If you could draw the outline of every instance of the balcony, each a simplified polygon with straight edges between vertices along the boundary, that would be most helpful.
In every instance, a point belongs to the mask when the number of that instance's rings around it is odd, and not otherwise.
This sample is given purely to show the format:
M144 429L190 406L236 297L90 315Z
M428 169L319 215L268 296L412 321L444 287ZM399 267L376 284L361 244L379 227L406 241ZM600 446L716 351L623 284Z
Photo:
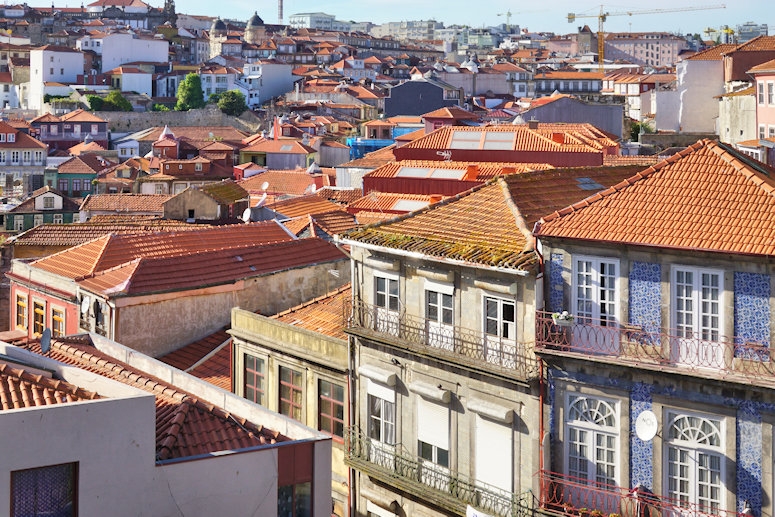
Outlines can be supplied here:
M538 373L537 363L531 345L489 335L467 328L451 325L446 325L423 318L392 311L355 300L347 303L344 317L345 329L348 333L372 340L399 346L421 354L430 354L472 368L495 371L525 380L537 377Z
M537 311L536 316L536 352L542 354L584 358L589 360L620 364L655 370L706 377L710 374L737 382L751 383L771 380L775 385L775 368L768 343L749 341L739 337L730 337L709 333L665 332L636 325L587 318L555 322L551 313Z
M377 480L403 491L415 495L419 498L454 514L465 516L469 505L489 515L500 517L527 517L533 515L533 496L531 492L516 494L472 480L460 474L438 466L408 452L401 444L389 445L369 439L358 427L350 427L345 436L345 463Z
M718 503L695 504L683 499L674 499L656 494L642 486L631 489L584 480L555 472L540 471L541 492L540 503L542 509L572 517L610 517L614 514L623 517L741 517L740 513L722 509Z

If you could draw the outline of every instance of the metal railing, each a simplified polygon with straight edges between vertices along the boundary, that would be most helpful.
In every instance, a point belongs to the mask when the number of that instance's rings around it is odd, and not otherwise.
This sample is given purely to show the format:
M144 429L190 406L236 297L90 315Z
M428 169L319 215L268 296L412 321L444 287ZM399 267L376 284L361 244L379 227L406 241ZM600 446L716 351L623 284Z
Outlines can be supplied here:
M356 300L345 305L344 323L346 328L361 330L370 335L416 347L434 349L434 353L440 356L446 356L456 361L465 361L477 367L485 366L489 369L506 370L524 379L532 378L538 375L537 363L531 345L490 335L464 327L442 324L420 317L409 315L403 312L397 312Z
M540 504L543 509L573 517L612 517L612 515L624 517L737 517L741 515L737 512L723 509L716 503L708 505L691 503L685 500L672 499L663 495L656 494L642 485L631 489L614 485L584 480L567 475L548 471L540 471L541 490Z
M469 505L491 515L501 517L527 517L533 515L534 505L532 492L517 494L473 480L461 474L435 464L410 453L400 444L390 445L368 438L356 425L347 429L345 440L346 462L350 465L397 488L407 491L445 509L464 516Z
M665 368L674 368L682 373L703 373L713 372L744 377L771 378L775 381L775 370L768 342L751 341L740 337L727 337L716 333L664 331L655 327L647 328L643 326L596 319L575 317L572 321L553 320L551 313L537 311L536 316L536 352L557 350L592 358L614 359L619 362Z

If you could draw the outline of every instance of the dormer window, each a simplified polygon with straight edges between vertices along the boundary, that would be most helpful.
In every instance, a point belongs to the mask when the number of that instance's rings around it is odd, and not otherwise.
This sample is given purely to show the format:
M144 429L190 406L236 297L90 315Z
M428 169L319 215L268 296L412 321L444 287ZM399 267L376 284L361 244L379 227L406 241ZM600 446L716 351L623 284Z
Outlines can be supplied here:
M8 134L7 135L7 141L10 142L15 142L15 135L14 133L10 133Z
M6 140L6 135L4 133L0 133L0 142L5 142Z
M195 171L202 171L203 169L202 163L201 162L197 162L195 165Z

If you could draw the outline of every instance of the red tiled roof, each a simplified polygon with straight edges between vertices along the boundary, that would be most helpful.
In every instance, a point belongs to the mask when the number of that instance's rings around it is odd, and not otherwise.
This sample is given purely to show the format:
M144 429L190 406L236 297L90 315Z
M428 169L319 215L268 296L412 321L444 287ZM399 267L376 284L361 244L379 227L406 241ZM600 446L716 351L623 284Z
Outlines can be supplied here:
M167 232L156 234L133 234L121 235L109 234L83 244L35 261L33 266L70 278L77 278L95 274L144 257L175 257L210 250L223 250L248 245L286 241L292 238L274 221L215 227L182 232Z
M344 304L348 302L352 294L351 286L349 283L334 292L315 299L272 316L272 318L284 323L346 341L348 336L343 332L342 319Z
M86 400L92 400L102 398L96 393L88 391L67 382L26 370L22 367L0 360L0 411L61 404Z
M484 181L498 175L507 175L532 170L538 170L552 168L550 164L502 162L472 162L409 160L403 160L386 164L368 173L368 177L377 178L409 177L416 178L440 178L452 180Z
M538 123L535 128L527 124L507 124L475 127L453 126L442 127L415 141L406 144L400 149L451 149L454 136L469 133L473 138L477 132L480 137L473 149L487 150L486 139L494 133L511 133L512 137L508 150L531 151L552 151L596 153L605 148L615 146L616 142L607 135L590 124ZM501 144L496 148L504 150ZM472 149L466 145L465 149Z
M337 204L319 197L313 194L306 196L288 199L267 205L267 207L290 218L313 214L319 214L336 211L343 211L341 207Z
M221 248L179 255L147 255L110 269L105 269L77 282L82 288L109 298L175 291L181 291L229 283L239 280L315 264L343 260L346 256L332 244L321 239L310 238L259 245L253 243L237 247Z
M150 194L140 194L123 193L119 194L91 194L85 198L80 207L81 211L104 211L127 212L156 212L163 215L163 203L172 197L170 195Z
M89 341L88 337L78 337L52 340L49 355L53 359L100 375L151 393L155 396L156 416L156 460L190 457L222 451L232 450L289 440L285 436L212 405L173 385L121 362L97 350ZM35 345L32 350L40 354L39 346Z
M108 234L125 234L158 233L164 231L193 231L202 229L203 225L194 225L179 221L165 220L158 219L151 221L143 219L139 220L135 217L132 222L128 222L124 219L119 223L112 223L108 224L98 223L97 219L105 216L93 216L89 223L75 224L42 224L11 238L14 246L41 246L70 247L80 245Z
M231 391L231 337L224 328L214 333L209 335L202 339L171 352L159 358L159 360L228 391Z
M267 193L275 195L283 195L300 196L311 191L315 188L315 179L308 173L304 170L269 170L252 176L239 182L240 186L250 193L261 193L265 191L261 188L266 181L269 184L266 190ZM323 175L324 182L326 182L328 177Z
M757 255L775 256L775 170L753 160L725 145L708 140L702 140L665 160L587 199L564 208L546 217L538 233L541 237L559 237L676 249Z

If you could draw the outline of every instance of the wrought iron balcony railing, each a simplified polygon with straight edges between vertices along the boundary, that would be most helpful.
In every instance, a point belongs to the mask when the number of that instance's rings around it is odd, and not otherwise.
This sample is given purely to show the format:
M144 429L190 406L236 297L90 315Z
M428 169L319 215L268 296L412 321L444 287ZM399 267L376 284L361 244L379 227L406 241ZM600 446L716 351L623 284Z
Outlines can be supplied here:
M532 517L534 505L532 492L517 494L485 484L411 454L400 444L390 445L368 438L356 425L347 429L345 436L346 463L359 470L394 487L417 496L448 511L464 516L469 505L489 515L500 517Z
M706 375L710 372L743 378L775 379L775 370L768 342L756 342L737 337L729 338L713 332L665 332L660 329L647 329L640 326L611 321L575 317L570 321L553 320L552 314L538 311L536 315L536 352L561 351L570 355L581 355L591 358L596 357L641 366L663 369L674 369L683 373L698 373Z
M620 487L615 485L589 481L558 473L547 471L540 471L541 491L540 504L543 509L563 514L569 517L609 517L613 515L625 517L741 517L740 513L722 508L718 502L701 504L689 502L688 498L672 499L663 495L659 495L642 486L631 489Z
M420 317L409 315L404 312L393 311L356 300L348 303L345 308L345 327L349 330L412 347L426 349L434 349L434 354L444 356L457 362L465 362L474 367L501 370L525 379L537 377L538 370L532 346L525 343L490 335L468 328L444 324Z

